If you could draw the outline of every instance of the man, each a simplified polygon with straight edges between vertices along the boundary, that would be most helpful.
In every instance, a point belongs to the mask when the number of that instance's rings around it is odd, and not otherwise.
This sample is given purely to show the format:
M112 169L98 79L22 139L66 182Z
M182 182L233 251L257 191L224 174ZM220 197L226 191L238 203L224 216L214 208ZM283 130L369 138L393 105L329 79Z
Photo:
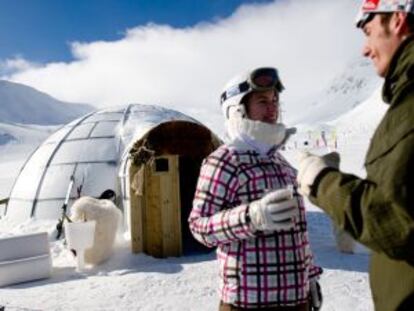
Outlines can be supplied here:
M376 130L366 157L365 166L367 173L366 180L338 171L339 159L331 154L320 158L310 154L303 155L299 165L298 180L301 192L307 195L312 202L324 209L338 226L350 233L353 237L373 250L370 269L370 280L374 303L376 310L414 310L414 202L413 197L414 161L414 5L412 0L389 1L381 0L364 0L356 25L362 29L366 37L363 54L371 59L379 76L384 77L383 94L384 101L389 104L389 109Z
M193 204L193 209L189 217L190 229L197 240L209 247L217 247L217 254L220 270L220 311L255 310L309 310L308 302L310 283L314 294L315 311L321 305L316 280L321 271L319 267L314 266L309 244L303 201L297 191L295 171L278 151L287 136L285 127L277 122L279 114L279 93L284 89L275 68L258 68L250 72L240 75L228 83L221 97L221 103L226 122L226 130L231 142L221 146L204 160L200 173Z

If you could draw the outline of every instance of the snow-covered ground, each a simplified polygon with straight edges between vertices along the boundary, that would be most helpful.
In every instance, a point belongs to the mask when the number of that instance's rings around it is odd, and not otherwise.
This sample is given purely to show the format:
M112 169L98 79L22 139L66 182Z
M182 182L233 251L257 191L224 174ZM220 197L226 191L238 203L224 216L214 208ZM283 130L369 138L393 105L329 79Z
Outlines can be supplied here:
M6 306L6 310L145 310L191 310L210 311L217 310L218 302L217 287L218 281L217 268L214 252L206 255L196 255L179 258L157 259L142 254L136 255L131 253L128 242L120 238L113 256L105 263L81 273L76 272L74 258L61 241L55 241L51 234L50 243L53 262L53 275L48 279L0 288L0 305ZM317 208L308 203L308 218L311 243L317 263L323 267L324 273L320 280L324 295L324 310L346 311L373 310L368 281L368 268L369 252L359 244L354 255L341 254L336 250L328 217ZM338 148L343 158L342 169L363 175L362 164L370 133L365 132L359 133L352 132L346 135L338 135ZM15 176L33 146L9 144L1 147L0 169L3 173L0 180L1 194L4 198L5 190L9 190ZM0 221L0 237L34 231L52 231L56 222L31 220L22 224L14 224L4 219ZM284 153L292 163L296 162L297 150L288 150ZM320 153L328 151L322 148L313 151Z

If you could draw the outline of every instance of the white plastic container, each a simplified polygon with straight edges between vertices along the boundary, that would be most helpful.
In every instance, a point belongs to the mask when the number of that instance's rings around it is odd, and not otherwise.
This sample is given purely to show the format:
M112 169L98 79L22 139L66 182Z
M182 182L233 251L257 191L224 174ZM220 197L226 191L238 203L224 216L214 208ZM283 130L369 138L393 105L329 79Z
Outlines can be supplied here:
M92 247L94 243L94 239L96 222L94 221L88 221L86 222L66 222L64 227L65 229L65 235L67 243L67 248L76 250L77 268L78 273L84 269L84 254L85 250Z
M8 237L0 239L0 286L4 286L24 282L36 280L50 277L52 272L52 263L47 233L45 232Z

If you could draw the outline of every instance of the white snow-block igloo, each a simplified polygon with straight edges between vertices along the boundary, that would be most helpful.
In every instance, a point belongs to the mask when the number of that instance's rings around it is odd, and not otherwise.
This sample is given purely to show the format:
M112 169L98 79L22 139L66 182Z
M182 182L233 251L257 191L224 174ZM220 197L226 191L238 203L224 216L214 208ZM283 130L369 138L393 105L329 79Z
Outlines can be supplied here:
M24 165L12 188L5 212L6 216L13 221L22 222L30 218L58 220L71 177L75 180L70 196L69 206L78 198L85 195L97 197L105 190L112 189L117 193L117 206L123 211L126 228L130 234L132 252L144 252L156 257L178 256L203 251L203 246L193 239L188 227L187 219L190 212L196 184L202 160L220 145L221 141L213 132L196 120L179 112L157 106L132 104L124 108L101 110L82 117L62 127L38 147Z

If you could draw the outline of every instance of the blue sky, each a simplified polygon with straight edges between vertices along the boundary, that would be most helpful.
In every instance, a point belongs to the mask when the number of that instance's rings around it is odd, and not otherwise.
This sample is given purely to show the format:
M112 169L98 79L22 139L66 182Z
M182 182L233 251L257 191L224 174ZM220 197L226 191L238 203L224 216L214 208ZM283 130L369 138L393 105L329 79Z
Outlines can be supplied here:
M0 60L18 56L36 62L43 63L51 61L67 61L71 59L69 43L74 41L87 42L102 40L115 40L122 37L126 29L149 23L166 24L176 27L190 27L200 22L209 22L228 17L242 4L261 3L273 2L269 0L131 0L0 0Z

